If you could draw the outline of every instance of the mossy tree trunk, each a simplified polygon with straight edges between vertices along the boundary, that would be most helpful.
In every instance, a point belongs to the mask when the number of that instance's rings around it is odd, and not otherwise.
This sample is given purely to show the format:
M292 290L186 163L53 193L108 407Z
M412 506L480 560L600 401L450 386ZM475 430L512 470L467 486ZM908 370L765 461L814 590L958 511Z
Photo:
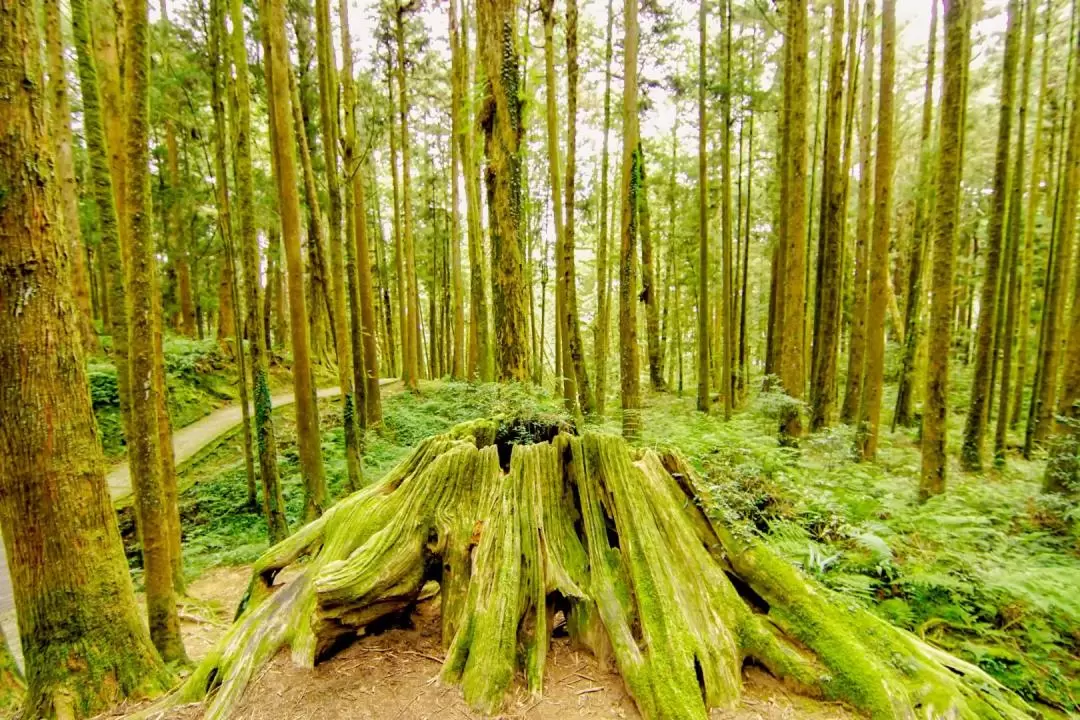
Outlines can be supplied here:
M227 0L233 29L228 38L235 88L235 110L233 116L234 163L241 259L249 326L261 329L265 321L260 296L259 269L260 259L254 212L254 192L251 147L251 93L242 4L241 0ZM263 509L272 543L279 541L289 534L277 465L277 454L269 386L269 348L263 333L254 331L250 344L252 389L255 415L255 431L259 461L259 475L263 492ZM267 282L277 284L276 293L283 301L283 294L280 290L280 258ZM276 232L269 234L269 255L280 255ZM284 313L279 311L278 337L283 336ZM223 31L224 17L214 21Z
M709 287L708 179L707 123L708 119L706 74L707 70L707 0L700 0L699 10L698 77L698 265L697 302L697 410L708 414L711 408L709 388Z
M374 287L371 267L372 261L368 238L367 207L364 184L366 177L364 160L360 157L356 126L356 92L353 74L351 37L347 20L347 8L343 0L339 5L343 64L342 77L346 139L343 158L347 192L347 222L351 221L352 232L346 243L346 273L348 277L353 339L354 372L358 406L357 411L361 429L369 425L379 425L382 421L382 409L379 385L380 374L378 363L378 331L374 300Z
M596 407L585 361L585 350L581 335L577 296L576 250L577 131L579 65L578 52L578 0L567 0L566 18L567 72L567 119L566 192L562 272L562 277L567 351L570 369L575 375L578 405L584 413L591 414Z
M93 715L121 699L161 693L171 681L140 618L104 476L104 468L90 401L80 329L79 309L71 293L70 242L54 219L61 213L46 120L37 12L32 2L12 2L0 7L0 127L5 129L0 148L0 184L6 189L0 205L0 518L8 560L28 686L23 708L25 718L75 718ZM0 697L19 684L6 644L0 640ZM87 49L86 8L76 0L77 31ZM79 59L93 61L85 51Z
M920 135L920 150L912 235L908 255L908 272L904 314L904 339L901 353L901 365L892 425L911 426L914 422L913 408L916 385L916 358L921 337L920 318L923 295L923 267L926 254L927 220L932 205L931 166L934 144L931 134L933 121L938 15L938 1L932 0Z
M831 424L834 416L836 373L841 304L841 273L846 192L845 178L841 173L841 150L843 125L845 0L834 0L832 7L828 93L826 104L823 177L822 181L817 273L817 285L812 362L810 427L813 431Z
M889 239L892 218L893 144L896 38L896 0L884 0L882 13L880 97L878 110L877 141L874 175L874 205L873 230L868 251L869 275L866 327L866 359L858 422L857 449L862 460L873 460L876 456L884 381L885 343L885 323L889 299Z
M859 187L857 201L851 320L848 341L848 358L844 400L841 409L840 418L843 423L852 423L856 421L863 389L865 372L866 328L868 297L869 239L872 213L873 175L870 170L872 156L875 25L876 27L875 0L866 0L864 12L862 76L859 127Z
M74 297L80 311L79 326L80 336L88 353L99 351L101 346L94 328L86 250L81 231L79 216L79 191L75 175L72 141L70 102L62 34L63 26L58 0L46 0L43 4L45 20L48 84L47 94L50 128L49 136L54 144L54 157L61 201L64 235L69 241Z
M1039 207L1044 197L1049 197L1049 193L1043 193L1044 133L1043 128L1048 94L1049 60L1053 45L1050 34L1054 25L1052 0L1048 0L1046 5L1038 100L1034 128L1034 137L1031 156L1031 165L1024 223L1023 271L1020 282L1017 336L1018 351L1016 379L1010 417L1010 427L1015 427L1023 412L1023 400L1028 370L1028 350L1031 321L1031 296L1034 288L1035 232Z
M807 173L807 131L808 83L807 78L808 28L806 0L792 0L786 6L787 26L785 40L787 59L785 70L787 92L785 98L786 108L784 170L788 177L787 199L781 205L781 213L786 216L786 227L781 239L783 246L783 286L782 341L778 371L783 388L789 396L799 399L803 398L805 381L804 354L805 308L805 285L797 279L804 276L807 259L805 244L807 220L807 194L803 180ZM789 412L781 429L786 437L796 438L803 434L802 421L798 412Z
M639 38L638 17L638 0L627 0L624 5L624 63L622 115L623 127L622 174L620 190L621 203L620 234L619 315L620 354L620 381L623 436L635 441L641 433L640 396L640 355L637 337L637 298L638 273L636 251L638 227L639 194L642 182L642 157L638 134L638 66L637 59Z
M639 140L640 169L641 183L638 195L638 211L640 231L641 259L641 291L638 299L644 304L646 343L645 342L651 389L662 392L666 386L663 378L660 327L660 252L653 238L649 200L649 188L645 163L644 144Z
M496 352L497 380L526 382L528 375L528 327L526 290L523 272L523 244L520 236L521 206L521 156L520 152L522 99L519 94L518 39L516 16L517 0L477 0L479 54L485 75L485 93L479 120L484 130L487 165L485 172L492 254L492 281L495 325L500 331Z
M409 104L406 80L406 70L405 23L407 16L417 9L417 0L408 0L404 3L398 2L393 9L395 22L394 29L397 52L396 78L398 91L396 111L399 117L401 164L402 242L404 254L405 292L404 304L405 310L403 332L407 333L409 342L406 350L404 379L407 387L415 390L422 373L423 357L421 342L419 293L417 277L412 205L411 158L412 151L409 127Z
M463 147L461 140L463 135L462 114L464 110L465 78L466 71L460 46L459 13L456 0L452 0L448 5L448 21L451 58L451 136L450 140L451 162L451 234L450 241L453 301L452 358L451 373L454 378L465 379L473 375L466 368L465 296L461 252L462 219L460 209L461 178Z
M321 452L321 440L313 376L300 246L300 208L294 142L294 129L291 111L289 58L286 38L283 0L269 0L266 14L261 17L269 52L268 62L273 150L276 156L277 186L286 262L293 358L293 382L297 413L297 435L301 472L305 489L304 519L310 520L320 515L326 505L326 481Z
M998 134L994 165L993 194L987 234L984 272L979 299L979 318L976 332L975 365L961 451L961 463L966 470L981 470L983 442L989 414L992 377L995 364L994 340L997 315L1002 254L1002 243L1005 231L1011 134L1014 110L1014 88L1020 37L1020 21L1017 17L1019 0L1010 0L1008 7L1008 24L1001 80Z
M461 687L465 700L481 714L498 714L519 670L530 692L543 693L546 658L557 614L561 613L573 645L615 665L643 717L704 720L710 708L728 707L740 698L743 663L756 662L797 692L850 704L872 718L904 720L920 715L985 720L1031 718L1024 703L981 671L819 587L784 562L746 528L726 524L723 501L676 452L632 449L619 437L591 432L579 437L569 428L535 419L473 420L425 441L382 481L341 501L324 516L260 557L237 621L170 702L176 704L210 698L206 719L225 719L263 665L282 648L290 648L294 663L309 667L372 625L407 618L430 580L440 583L444 658L441 680ZM304 557L309 558L291 581L274 588L275 576Z
M963 78L968 29L967 20L968 0L944 0L945 35L939 147L936 184L936 210L934 218L931 273L931 297L928 342L928 361L921 440L922 459L919 495L924 498L944 492L946 476L946 435L948 371L953 313L953 269L960 180L962 120L965 97Z
M734 398L734 376L733 372L734 344L734 280L732 238L733 231L731 177L731 99L732 89L731 66L731 41L732 23L731 0L724 0L721 7L725 36L725 76L721 94L721 267L720 298L717 309L720 319L720 331L722 336L719 391L725 420L730 419Z
M1035 0L1027 0L1023 5L1023 24L1022 67L1018 101L1019 107L1017 119L1018 128L1016 148L1008 208L1008 222L1006 233L1005 268L1002 280L1002 303L1004 307L1004 321L999 342L1002 356L1000 382L1000 392L994 437L994 463L998 466L1004 465L1011 403L1013 355L1017 327L1021 270L1018 266L1020 260L1019 245L1021 239L1022 209L1026 163L1026 139L1029 96L1034 52L1035 18ZM1017 2L1017 7L1009 9L1019 14L1021 3ZM1017 16L1014 21L1018 26L1021 20ZM1015 380L1022 385L1022 377Z
M162 456L173 447L162 447L158 401L161 389L155 378L156 336L156 251L151 222L148 131L149 121L149 74L148 9L146 0L130 0L127 6L126 33L125 91L127 102L127 215L130 265L128 292L129 324L129 363L131 398L131 422L128 437L128 453L143 557L150 636L166 662L187 660L180 634L174 587L173 542L171 516L174 499L169 497Z
M603 416L605 410L608 378L607 360L610 338L610 260L609 185L610 163L609 145L611 124L611 70L613 51L613 33L614 13L612 0L608 0L605 42L605 75L603 101L603 135L600 165L600 178L599 231L596 243L597 306L594 335L595 409L598 416Z

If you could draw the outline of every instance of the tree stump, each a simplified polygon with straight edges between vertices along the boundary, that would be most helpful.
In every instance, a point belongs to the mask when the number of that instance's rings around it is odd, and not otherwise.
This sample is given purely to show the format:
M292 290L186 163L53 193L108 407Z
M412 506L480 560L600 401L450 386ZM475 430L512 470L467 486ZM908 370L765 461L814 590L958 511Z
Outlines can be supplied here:
M349 641L408 617L427 582L439 582L445 659L440 678L461 687L465 700L481 713L495 714L519 671L531 692L542 694L546 653L557 614L562 613L571 641L616 667L645 719L705 719L710 708L731 706L739 699L743 664L756 663L800 693L844 702L873 718L1029 718L1033 713L1020 699L976 667L926 643L805 578L741 526L724 520L723 504L679 454L631 447L618 437L541 422L481 420L457 426L448 433L425 440L382 481L349 496L260 558L234 625L168 703L194 702L214 693L204 716L225 719L259 668L286 646L297 664L309 667ZM306 557L298 576L275 587L276 574Z

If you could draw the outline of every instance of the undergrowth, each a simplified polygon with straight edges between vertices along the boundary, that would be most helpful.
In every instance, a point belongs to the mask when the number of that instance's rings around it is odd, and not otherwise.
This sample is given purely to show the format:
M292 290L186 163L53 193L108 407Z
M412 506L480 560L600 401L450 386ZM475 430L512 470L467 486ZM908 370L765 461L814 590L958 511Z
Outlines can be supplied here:
M918 445L909 431L883 432L877 463L857 463L853 455L853 430L838 426L804 440L799 448L782 447L776 440L777 420L792 407L783 395L762 393L727 422L693 411L693 398L652 394L644 401L644 444L675 447L688 456L716 488L724 506L712 508L761 536L783 556L845 599L865 604L886 619L972 661L1029 700L1066 713L1080 711L1080 531L1075 502L1041 492L1044 464L1011 457L1005 469L969 476L951 468L947 493L924 504L917 502ZM398 391L385 398L383 427L367 432L364 457L365 482L376 481L423 438L475 417L519 416L565 420L561 402L536 388L455 383L422 384L420 395ZM259 511L247 508L241 445L236 433L187 469L184 480L196 480L182 496L186 572L193 577L213 565L250 563L266 546L266 527ZM303 501L296 453L293 409L275 413L281 472L290 527L295 529ZM338 402L321 402L324 456L332 499L345 493L345 468ZM615 413L598 426L617 433Z

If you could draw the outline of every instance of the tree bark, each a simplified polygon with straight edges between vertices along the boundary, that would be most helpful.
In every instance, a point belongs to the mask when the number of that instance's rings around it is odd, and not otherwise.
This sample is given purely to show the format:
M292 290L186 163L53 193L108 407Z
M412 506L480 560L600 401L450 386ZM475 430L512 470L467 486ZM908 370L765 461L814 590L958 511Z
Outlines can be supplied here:
M965 47L969 30L967 22L968 0L944 0L945 40L936 195L931 264L931 295L928 346L927 381L921 440L922 457L919 492L922 499L944 492L946 476L946 423L948 407L948 369L953 311L953 269L960 180L962 120L965 101L964 82Z
M709 326L709 252L708 223L708 154L707 149L708 127L707 123L708 117L706 86L707 60L707 15L706 0L700 0L699 13L698 72L698 115L699 125L698 148L698 223L699 227L698 258L697 321L697 411L707 413L712 409L709 387L710 349Z
M638 41L639 36L637 0L628 0L624 5L624 71L622 119L623 123L623 149L622 156L619 309L620 353L620 379L623 437L635 442L641 434L640 395L640 361L637 334L637 265L636 248L638 228L638 212L642 178L642 159L638 134Z
M913 410L913 398L916 385L916 357L921 336L920 325L921 306L923 295L923 266L926 253L927 217L933 204L929 185L931 181L931 161L934 144L930 134L932 129L934 81L936 68L936 41L938 21L938 0L932 0L930 32L928 45L920 137L920 152L914 214L914 227L908 255L908 273L904 314L904 339L902 349L901 366L893 422L893 426L909 427L914 423Z
M877 130L877 147L874 185L875 189L873 235L871 239L869 277L869 298L866 328L866 357L865 376L859 414L857 445L862 460L872 460L876 457L884 379L885 339L885 322L888 306L890 282L889 277L889 238L892 215L893 144L896 28L895 23L896 0L884 0L882 16L882 50L880 90Z
M806 175L807 153L806 122L808 99L807 66L807 0L792 0L787 7L787 34L784 43L790 46L786 71L789 92L786 98L788 118L784 133L788 136L785 169L789 176L787 199L780 211L787 214L786 233L784 239L784 277L789 279L784 285L783 341L781 354L780 377L785 392L792 398L801 399L804 393L805 378L803 337L805 330L805 285L799 279L803 278L806 261L807 196L803 179ZM788 412L781 426L785 437L795 439L803 434L802 420L797 409Z
M303 284L303 269L300 252L300 212L294 142L294 130L291 109L288 50L285 33L285 19L283 0L264 0L262 17L270 51L268 61L270 95L272 99L271 117L278 173L277 184L286 262L293 355L293 382L297 413L297 435L300 467L305 489L304 518L309 521L321 515L326 505L326 481L321 452L321 440L313 379L306 303Z
M841 149L843 132L845 0L834 0L831 9L832 15L828 91L825 128L824 161L821 196L821 216L819 232L816 306L814 316L814 334L811 389L811 430L817 430L832 423L834 412L837 356L841 303L841 267L846 190L846 184L841 172Z
M988 420L993 370L995 362L994 340L1002 257L1002 243L1005 226L1008 189L1008 177L1015 80L1019 40L1018 0L1010 0L1000 95L1000 110L994 170L992 205L988 226L985 262L979 305L980 309L976 337L975 364L969 406L961 451L961 464L967 471L981 470L983 441Z
M90 282L87 266L86 249L83 241L79 217L79 202L72 147L71 114L63 47L61 14L58 0L45 0L43 4L45 17L48 84L49 136L54 145L53 149L65 236L69 241L69 248L74 299L79 309L79 333L87 354L99 351L101 347L94 325L90 296Z
M850 424L857 420L865 376L866 328L868 296L869 239L872 213L873 177L870 168L872 154L875 23L875 0L866 0L864 13L863 48L863 77L861 90L859 132L859 188L857 207L852 315L848 345L848 360L845 397L841 412L841 421Z
M404 253L405 288L405 323L403 330L409 336L409 344L405 356L405 385L411 389L417 389L422 370L421 334L419 312L419 293L417 283L411 190L411 141L408 123L408 102L405 67L405 17L415 6L411 0L407 5L400 5L395 8L395 33L397 52L396 78L398 89L398 104L402 174L401 180L402 224L402 241Z
M125 93L127 101L126 166L129 254L129 352L131 380L131 432L128 437L129 459L144 564L148 619L151 638L165 662L186 662L186 655L180 634L173 575L173 543L170 534L170 506L162 464L162 453L173 451L160 445L158 396L155 378L155 304L156 250L151 226L148 130L149 122L149 74L148 9L146 0L129 0L126 33Z
M597 243L597 314L594 335L594 369L596 376L596 414L602 417L605 409L608 378L607 356L609 351L610 329L610 269L609 250L610 244L609 205L609 167L610 163L609 144L611 121L611 90L614 12L612 0L608 0L605 51L605 75L603 105L603 137L601 155L600 183L599 232Z
M517 0L477 0L479 55L486 75L484 98L479 120L485 134L487 202L492 251L494 314L495 325L500 331L496 352L498 380L524 382L528 377L528 328L526 290L523 274L523 251L519 228L521 204L521 159L520 150L522 100L519 94L518 41L516 21Z
M34 4L16 1L0 9L0 121L7 137L0 150L0 176L6 192L0 207L0 439L0 526L3 530L26 669L28 688L23 709L25 717L45 718L90 716L126 697L143 697L166 691L172 679L154 649L138 611L104 477L104 471L90 399L79 326L80 310L71 293L70 241L51 220L61 214L44 107L44 80L38 50L42 43ZM107 166L95 84L83 89L90 99L95 148L92 159L99 171ZM80 59L92 67L85 5L75 0L72 10ZM0 686L6 689L15 683L9 654L0 662ZM102 180L101 189L110 190L107 170Z

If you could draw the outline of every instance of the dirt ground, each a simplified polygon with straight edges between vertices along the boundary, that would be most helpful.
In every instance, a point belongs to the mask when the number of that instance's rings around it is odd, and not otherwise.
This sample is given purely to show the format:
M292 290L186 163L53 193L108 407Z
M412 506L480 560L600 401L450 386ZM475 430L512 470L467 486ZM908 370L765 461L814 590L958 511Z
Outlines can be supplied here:
M438 676L442 660L438 599L420 604L410 628L393 630L359 640L313 670L294 667L286 653L279 654L254 682L232 716L236 720L420 720L448 718L480 719L462 700L459 688L440 684ZM509 695L501 718L528 718L532 720L572 720L588 718L638 719L639 715L618 674L601 668L592 656L571 649L567 638L554 638L548 658L543 697L531 697L520 682ZM181 617L187 650L192 658L202 657L231 620L236 603L248 585L248 568L219 568L205 574L188 589L192 599L184 604ZM854 720L857 716L839 705L816 702L791 694L769 675L755 668L746 669L743 697L736 709L713 711L713 719L748 720ZM199 720L201 706L187 706L169 712L159 720ZM107 718L124 718L136 708L119 708Z

